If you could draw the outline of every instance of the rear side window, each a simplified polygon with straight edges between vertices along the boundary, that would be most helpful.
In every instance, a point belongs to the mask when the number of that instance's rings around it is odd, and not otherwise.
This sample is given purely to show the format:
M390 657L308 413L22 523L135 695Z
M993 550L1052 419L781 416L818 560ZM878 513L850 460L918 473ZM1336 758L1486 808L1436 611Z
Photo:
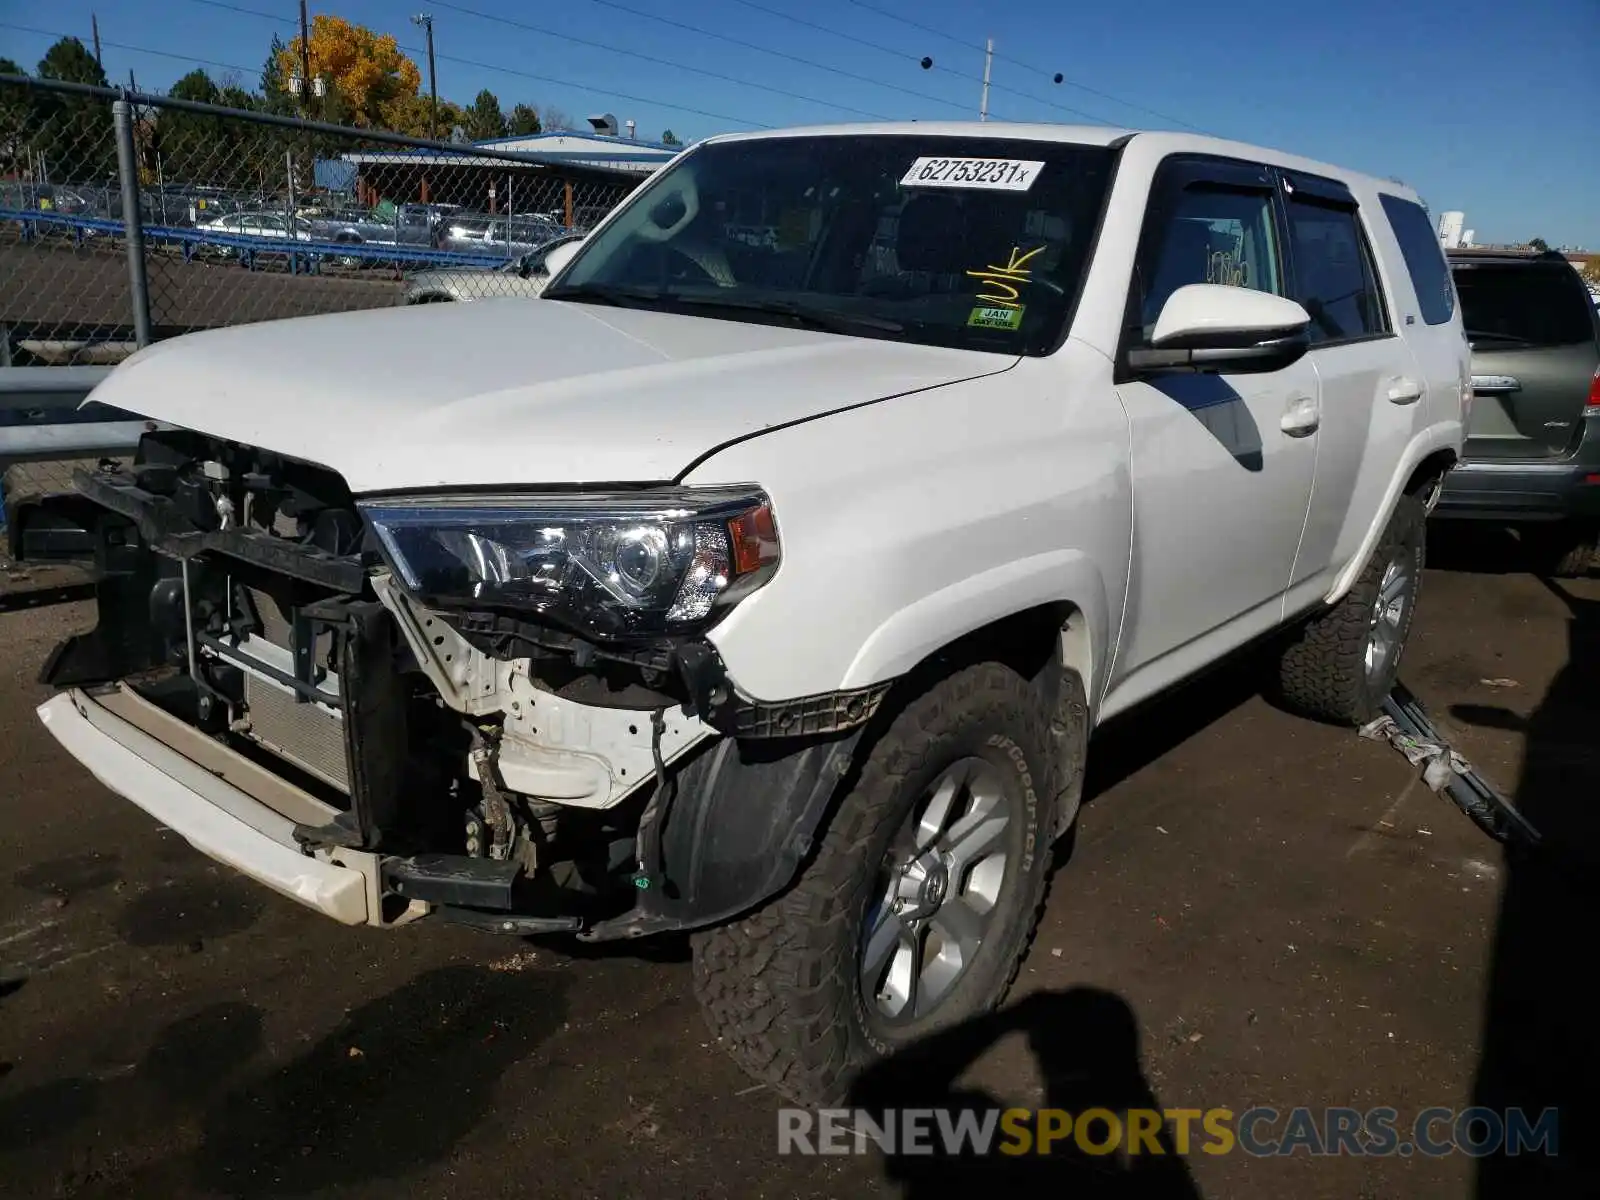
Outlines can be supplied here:
M1351 340L1388 333L1388 322L1370 257L1354 210L1299 198L1290 198L1287 205L1295 279L1294 298L1311 316L1310 336L1313 343Z
M1419 205L1388 194L1382 194L1381 202L1398 242L1420 306L1422 319L1427 325L1447 323L1455 311L1455 296L1445 258L1429 217Z
M1595 337L1589 297L1577 273L1564 263L1521 263L1487 264L1458 263L1455 268L1456 287L1460 291L1464 325L1468 336L1478 342L1493 338L1506 343L1541 346L1568 345L1592 341Z

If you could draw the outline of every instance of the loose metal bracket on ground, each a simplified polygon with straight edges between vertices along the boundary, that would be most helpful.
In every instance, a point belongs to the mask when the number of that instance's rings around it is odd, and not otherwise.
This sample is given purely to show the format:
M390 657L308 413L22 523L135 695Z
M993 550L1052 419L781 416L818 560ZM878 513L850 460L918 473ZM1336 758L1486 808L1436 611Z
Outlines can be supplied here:
M1432 723L1418 700L1403 685L1397 684L1381 706L1384 714L1361 728L1361 737L1388 742L1415 766L1423 765L1423 779L1433 791L1447 796L1471 820L1497 841L1535 847L1543 841L1539 832L1515 806L1448 744Z

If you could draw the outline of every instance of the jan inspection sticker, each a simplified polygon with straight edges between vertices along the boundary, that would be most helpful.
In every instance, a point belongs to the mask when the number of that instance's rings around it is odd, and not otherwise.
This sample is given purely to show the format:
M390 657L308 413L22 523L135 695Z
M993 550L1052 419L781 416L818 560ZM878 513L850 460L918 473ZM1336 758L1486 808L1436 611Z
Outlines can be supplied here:
M970 327L1010 330L1014 330L1020 327L1024 307L979 306L972 309L966 324Z

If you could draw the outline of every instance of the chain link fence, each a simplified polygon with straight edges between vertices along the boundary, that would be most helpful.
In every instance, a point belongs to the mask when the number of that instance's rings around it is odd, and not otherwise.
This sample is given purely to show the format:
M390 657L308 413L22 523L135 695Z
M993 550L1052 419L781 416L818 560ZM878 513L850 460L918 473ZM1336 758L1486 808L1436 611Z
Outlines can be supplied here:
M0 78L0 365L113 364L147 341L214 326L400 304L538 294L543 285L542 258L554 246L582 237L655 166L442 143L105 89Z

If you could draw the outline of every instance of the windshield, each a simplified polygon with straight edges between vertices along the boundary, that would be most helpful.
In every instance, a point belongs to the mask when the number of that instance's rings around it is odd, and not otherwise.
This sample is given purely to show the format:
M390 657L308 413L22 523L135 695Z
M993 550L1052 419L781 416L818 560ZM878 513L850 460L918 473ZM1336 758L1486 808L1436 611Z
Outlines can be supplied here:
M734 320L797 322L874 336L1009 353L1042 354L1055 348L1074 302L1109 182L1113 153L1109 148L1015 139L858 134L792 137L711 143L681 156L586 245L547 296L691 312Z

